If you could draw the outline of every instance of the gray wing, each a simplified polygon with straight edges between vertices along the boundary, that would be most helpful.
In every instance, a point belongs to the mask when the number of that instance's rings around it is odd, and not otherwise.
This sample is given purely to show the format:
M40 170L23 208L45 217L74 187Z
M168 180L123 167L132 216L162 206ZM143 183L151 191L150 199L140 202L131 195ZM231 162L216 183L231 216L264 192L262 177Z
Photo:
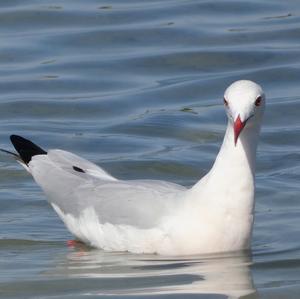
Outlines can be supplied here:
M98 166L71 153L59 150L52 150L46 155L42 155L34 156L29 164L29 169L36 181L45 192L50 203L59 207L64 213L73 215L77 218L85 209L90 207L94 208L99 219L99 223L104 223L132 225L141 228L148 228L156 226L164 216L172 212L179 203L183 193L186 189L179 185L163 181L147 180L134 180L128 181L118 180L110 175Z

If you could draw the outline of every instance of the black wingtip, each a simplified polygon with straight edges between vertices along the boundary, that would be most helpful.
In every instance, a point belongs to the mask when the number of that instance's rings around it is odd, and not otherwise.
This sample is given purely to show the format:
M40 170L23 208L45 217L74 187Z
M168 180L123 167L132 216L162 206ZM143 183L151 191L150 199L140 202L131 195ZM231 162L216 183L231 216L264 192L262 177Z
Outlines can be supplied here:
M28 164L33 156L38 155L43 155L47 154L47 152L29 140L17 135L11 135L10 138L11 141L16 150L19 154L24 163Z

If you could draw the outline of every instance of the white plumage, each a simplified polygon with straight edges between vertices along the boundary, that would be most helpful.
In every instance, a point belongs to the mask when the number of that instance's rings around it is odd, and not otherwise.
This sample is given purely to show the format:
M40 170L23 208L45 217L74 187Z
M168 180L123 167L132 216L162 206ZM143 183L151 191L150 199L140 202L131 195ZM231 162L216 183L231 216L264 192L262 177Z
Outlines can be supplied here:
M45 153L32 154L30 161L24 161L21 150L15 146L23 160L22 164L30 172L47 196L48 200L72 234L89 245L111 251L128 251L138 253L154 253L172 255L206 253L249 249L251 238L254 208L254 182L256 149L265 102L265 97L261 88L254 82L243 80L234 83L226 89L224 101L228 118L228 124L223 143L215 162L209 173L190 189L169 182L150 180L118 180L96 165L71 153L60 150L51 150Z

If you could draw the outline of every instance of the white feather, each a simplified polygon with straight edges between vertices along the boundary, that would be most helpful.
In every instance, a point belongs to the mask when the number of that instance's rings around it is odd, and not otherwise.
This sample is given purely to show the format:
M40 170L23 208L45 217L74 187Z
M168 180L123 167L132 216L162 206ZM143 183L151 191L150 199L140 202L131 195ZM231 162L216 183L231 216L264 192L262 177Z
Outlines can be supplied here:
M60 150L50 150L47 155L38 155L33 157L28 166L30 172L46 194L50 203L71 232L79 239L93 246L109 250L124 250L141 253L181 254L207 253L245 249L250 247L254 206L254 187L255 155L263 110L255 107L254 102L257 97L263 95L261 88L251 81L237 81L227 89L225 95L229 105L227 112L229 119L223 144L212 169L206 176L190 189L171 183L162 181L140 180L125 181L116 179L98 166L71 153ZM245 120L249 119L236 145L234 144L233 123L238 114ZM75 171L74 165L84 171Z

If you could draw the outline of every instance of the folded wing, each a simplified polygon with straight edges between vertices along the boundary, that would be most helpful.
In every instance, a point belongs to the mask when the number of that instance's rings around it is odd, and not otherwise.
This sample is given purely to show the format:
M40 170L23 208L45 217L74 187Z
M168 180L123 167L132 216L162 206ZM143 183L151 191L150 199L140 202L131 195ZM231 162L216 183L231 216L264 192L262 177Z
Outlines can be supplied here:
M28 165L29 170L37 182L45 192L50 203L58 207L66 214L70 214L77 219L86 208L94 208L100 223L105 223L130 225L141 228L148 228L156 226L161 220L162 216L167 215L169 210L174 209L179 198L185 188L179 185L167 182L151 180L132 180L130 181L118 180L96 165L71 153L60 150L51 150L45 155L37 155L32 158Z

